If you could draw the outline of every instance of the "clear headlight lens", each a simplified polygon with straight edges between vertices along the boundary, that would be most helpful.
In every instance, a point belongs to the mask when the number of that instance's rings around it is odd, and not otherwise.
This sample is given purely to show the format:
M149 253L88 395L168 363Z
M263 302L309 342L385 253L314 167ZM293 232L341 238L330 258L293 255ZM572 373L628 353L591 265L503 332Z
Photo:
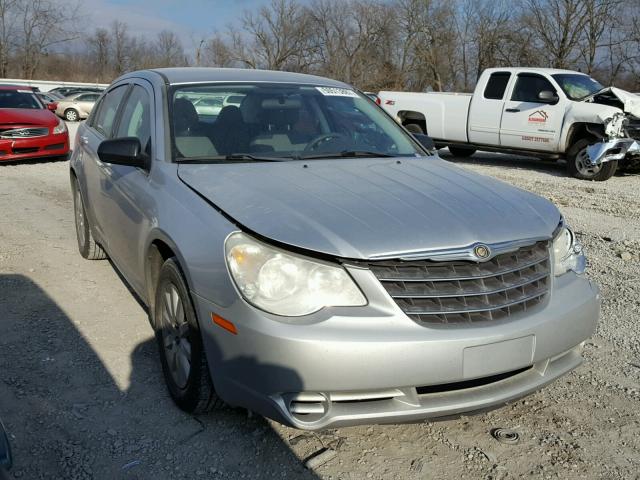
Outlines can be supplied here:
M56 127L54 127L52 133L55 134L59 134L67 132L67 129L66 124L63 120L58 118L58 123Z
M562 226L560 230L553 241L554 265L554 272L555 276L559 276L569 271L573 271L580 274L584 273L586 265L586 258L584 255L582 246L577 240L572 230L566 226Z
M328 306L366 306L366 299L344 268L286 252L260 242L243 233L233 233L227 240L225 246L227 263L233 279L242 295L248 302L265 311L282 316L300 316L310 314Z

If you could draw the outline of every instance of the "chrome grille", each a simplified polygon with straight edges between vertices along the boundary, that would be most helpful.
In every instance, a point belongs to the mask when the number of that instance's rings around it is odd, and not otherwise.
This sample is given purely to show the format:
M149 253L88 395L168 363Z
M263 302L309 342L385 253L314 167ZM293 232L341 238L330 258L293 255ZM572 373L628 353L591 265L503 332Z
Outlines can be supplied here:
M367 263L369 267L400 308L411 318L419 323L436 324L450 324L473 323L503 319L515 313L524 311L540 303L549 291L550 273L549 242L542 241L508 253L500 254L488 261L480 263L465 261L436 262L427 260L413 261L380 261Z
M46 127L35 127L33 128L25 128L11 129L0 131L0 138L11 139L30 138L43 136L47 136L50 130Z

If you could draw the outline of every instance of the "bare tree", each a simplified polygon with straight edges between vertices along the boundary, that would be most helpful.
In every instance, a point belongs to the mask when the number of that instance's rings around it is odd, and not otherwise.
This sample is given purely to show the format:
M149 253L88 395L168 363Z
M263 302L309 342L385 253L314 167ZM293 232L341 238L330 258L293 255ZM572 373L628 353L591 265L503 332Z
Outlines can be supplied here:
M13 49L12 39L15 37L15 23L17 12L18 0L0 0L0 77L6 77L8 73L8 65Z
M159 33L155 43L156 66L160 67L177 66L187 66L187 61L181 41L174 32L168 30L164 30Z
M21 58L22 74L25 78L32 78L42 58L49 53L49 49L58 44L77 38L78 34L73 27L76 16L76 11L73 6L65 5L49 0L22 0L18 3L20 27L18 35L20 43L18 51Z
M87 40L88 52L95 67L95 71L97 78L102 79L106 74L110 74L110 62L111 38L108 30L99 27Z
M585 25L588 19L586 2L582 0L525 0L523 6L524 10L521 23L529 30L531 44L543 49L549 66L557 68L570 68L578 54L577 52Z

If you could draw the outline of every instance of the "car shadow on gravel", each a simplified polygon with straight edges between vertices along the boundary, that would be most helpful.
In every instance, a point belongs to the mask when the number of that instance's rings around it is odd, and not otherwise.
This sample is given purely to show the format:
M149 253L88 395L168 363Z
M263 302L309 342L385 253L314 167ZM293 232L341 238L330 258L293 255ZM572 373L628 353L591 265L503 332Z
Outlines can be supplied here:
M549 160L532 157L517 156L482 152L476 153L470 157L456 157L449 153L448 150L438 152L442 159L458 164L469 165L480 165L502 167L506 167L512 169L522 169L533 170L558 177L566 177L566 163L562 161Z
M97 342L117 351L117 333L112 339L82 334L67 315L43 289L26 276L14 274L1 274L0 282L0 415L9 433L13 448L15 477L81 479L106 478L161 479L188 478L277 478L316 479L315 475L304 468L289 446L262 417L249 417L244 410L225 408L207 416L193 417L175 407L164 386L155 340L148 339L138 344L129 357L120 359L125 365L130 362L129 385L124 387L118 385L90 343Z

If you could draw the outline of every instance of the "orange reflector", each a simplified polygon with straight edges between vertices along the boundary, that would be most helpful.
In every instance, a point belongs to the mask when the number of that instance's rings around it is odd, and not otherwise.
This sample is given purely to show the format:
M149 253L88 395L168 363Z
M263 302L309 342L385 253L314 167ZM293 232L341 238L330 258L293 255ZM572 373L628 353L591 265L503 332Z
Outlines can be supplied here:
M211 313L212 322L235 335L237 335L237 330L234 324L231 322L213 313Z

